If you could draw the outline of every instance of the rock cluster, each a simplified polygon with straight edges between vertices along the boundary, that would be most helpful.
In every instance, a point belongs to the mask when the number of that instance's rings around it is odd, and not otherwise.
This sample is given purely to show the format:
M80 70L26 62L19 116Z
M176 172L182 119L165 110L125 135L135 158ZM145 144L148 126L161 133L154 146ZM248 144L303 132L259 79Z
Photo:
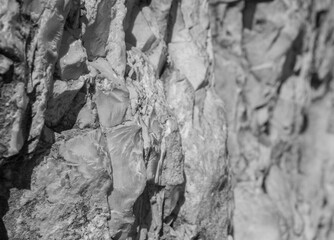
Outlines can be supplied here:
M223 104L213 88L213 54L208 1L146 1L102 0L44 1L40 0L26 1L4 0L1 5L0 69L1 79L1 137L0 175L1 225L1 239L191 239L198 238L217 239L226 238L231 221L232 197L230 173L226 146L227 130Z
M332 223L334 214L333 181L328 172L333 171L333 153L334 136L331 130L333 125L333 97L334 37L333 33L334 1L313 1L276 0L272 1L212 1L211 10L215 60L216 90L225 103L229 128L228 150L230 154L232 171L235 178L234 193L235 206L233 221L234 239L264 239L268 240L289 239L334 239L334 229Z
M334 84L334 0L71 0L0 0L0 239L122 239L143 240L147 239L204 240L299 240L334 239L334 150Z

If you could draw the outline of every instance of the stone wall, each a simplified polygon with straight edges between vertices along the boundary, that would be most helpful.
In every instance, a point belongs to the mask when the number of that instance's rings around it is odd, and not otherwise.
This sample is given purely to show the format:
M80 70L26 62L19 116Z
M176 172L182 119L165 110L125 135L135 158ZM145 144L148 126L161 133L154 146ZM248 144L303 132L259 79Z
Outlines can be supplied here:
M56 1L20 1L6 0L1 3L0 53L1 59L1 133L0 184L1 214L6 230L1 222L2 239L36 239L219 239L227 237L232 217L232 195L230 171L226 146L227 136L227 123L223 104L213 88L214 76L214 62L208 1L159 1L90 0Z
M334 43L334 1L317 1L276 0L272 1L212 1L211 8L212 35L214 40L215 66L215 88L226 105L229 133L228 146L232 170L235 181L234 186L235 205L233 223L234 239L239 240L317 239L333 239L334 193L333 171L334 167L333 103Z
M334 97L333 93L334 59L334 0L328 0L57 0L0 0L0 239L90 239L261 240L318 240L334 238Z

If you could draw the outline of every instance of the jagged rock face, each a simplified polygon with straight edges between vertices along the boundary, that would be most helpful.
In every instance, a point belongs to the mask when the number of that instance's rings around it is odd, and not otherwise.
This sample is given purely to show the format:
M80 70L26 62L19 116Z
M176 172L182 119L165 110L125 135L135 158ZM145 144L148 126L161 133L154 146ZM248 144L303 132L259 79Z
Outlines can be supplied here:
M101 0L45 1L40 0L24 1L3 0L0 7L0 86L1 90L0 107L1 138L0 147L0 239L221 239L227 239L232 217L232 201L231 180L226 146L227 136L227 123L222 102L213 88L213 60L208 1L192 1L160 0L146 1Z
M229 135L228 146L231 159L232 172L235 177L234 195L235 203L233 226L234 239L267 239L334 239L334 229L332 223L334 214L333 201L333 181L329 174L333 169L333 146L334 141L332 129L334 51L333 32L334 0L304 1L291 0L255 1L212 1L211 8L214 49L215 55L215 88L225 103L229 127Z
M334 0L153 0L149 1L139 0L2 0L0 6L0 221L0 239L176 239L295 240L334 239L334 196L333 159L334 107L333 82L334 70Z

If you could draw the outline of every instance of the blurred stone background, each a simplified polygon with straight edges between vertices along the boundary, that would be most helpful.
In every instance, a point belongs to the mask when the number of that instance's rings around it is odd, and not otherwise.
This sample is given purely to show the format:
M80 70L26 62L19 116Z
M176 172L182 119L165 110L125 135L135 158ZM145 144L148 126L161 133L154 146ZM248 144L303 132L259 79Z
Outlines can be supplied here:
M215 240L311 240L334 239L334 84L334 0L59 0L0 0L0 239L94 239L136 239Z

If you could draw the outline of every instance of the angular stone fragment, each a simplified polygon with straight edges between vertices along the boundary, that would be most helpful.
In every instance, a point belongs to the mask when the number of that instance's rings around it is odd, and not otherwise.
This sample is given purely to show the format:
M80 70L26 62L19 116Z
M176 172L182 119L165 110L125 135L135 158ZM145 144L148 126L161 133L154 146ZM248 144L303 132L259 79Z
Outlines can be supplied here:
M104 85L109 85L105 87L108 88L110 88L109 84L110 85L114 85L120 87L124 87L124 82L123 77L119 77L113 68L111 63L104 58L97 58L97 59L91 62L89 62L89 66L94 68L90 68L91 73L89 74L93 75L100 74L100 75L108 80L106 84ZM105 79L104 83L106 81ZM104 84L103 82L102 85ZM96 72L97 70L97 74Z
M111 161L109 155L106 145L105 139L103 135L100 130L93 130L85 134L70 139L60 146L59 153L67 162L69 164L77 167L79 172L86 178L91 178L101 173L99 172L107 171L111 176L112 170Z
M179 185L175 185L177 186L168 186L166 189L165 193L164 208L163 216L167 221L169 216L170 219L171 217L171 215L177 206L181 196L183 189L182 189L183 187Z
M287 7L281 0L276 2L268 3L258 3L255 8L256 14L254 18L254 24L251 30L245 29L243 43L247 57L252 67L251 70L262 82L273 84L281 78L284 79L291 74L293 67L296 55L300 46L298 40L301 24L301 18L293 18L287 11ZM297 17L300 14L296 13Z
M20 6L18 2L5 0L1 2L0 7L0 133L1 137L0 144L0 167L7 157L11 157L19 152L24 144L27 136L27 117L26 117L29 100L25 90L25 72L24 53L25 45L24 40L28 34L28 25L24 23L20 17Z
M5 0L1 2L0 11L0 23L1 21L0 30L0 45L1 53L7 56L13 60L17 62L23 61L24 55L24 41L21 39L27 34L27 30L23 24L21 26L19 18L18 20L19 15L20 7L18 2L9 0Z
M25 91L24 83L20 82L14 84L4 84L1 88L1 107L0 122L1 126L0 131L2 138L0 142L0 157L9 157L19 153L19 152L23 146L27 136L27 130L26 126L27 120L26 116L29 99Z
M323 11L328 11L327 16L323 20L323 24L319 31L320 31L319 36L315 45L315 49L316 49L314 58L315 62L315 71L316 71L320 81L327 78L329 75L333 75L333 68L332 68L334 61L333 46L334 40L334 36L333 29L334 27L332 23L333 19L334 8L332 6L330 9L322 10Z
M78 112L78 114L76 120L76 124L80 129L89 128L95 128L97 124L97 116L98 116L96 108L95 109L91 99L86 99L88 100Z
M87 98L85 93L86 92L81 89L74 98L72 102L69 106L68 110L61 119L58 125L53 128L57 132L61 132L65 130L68 130L77 126L83 126L79 123L81 122L80 114L87 104ZM86 127L88 126L92 128L96 128L95 118L96 114L91 114L94 115L88 119L92 119L87 122L83 120L83 122L85 122L84 126Z
M144 190L146 183L146 173L143 156L143 145L140 133L140 127L132 123L119 126L114 128L106 133L107 145L113 169L113 190L108 198L109 205L111 211L110 230L113 237L117 236L120 239L127 239L129 233L130 233L132 224L135 222L132 213L132 209L135 202L140 195Z
M115 126L123 122L124 117L129 104L129 94L123 90L115 88L108 92L105 92L101 90L97 90L96 98L95 102L96 102L99 119L101 126L109 128Z
M196 91L202 83L206 80L207 71L206 64L206 60L204 56L202 56L195 44L191 42L173 42L168 45L168 50L171 57L172 61L176 68L180 70L180 72L186 76L192 85Z
M180 131L183 137L189 134L192 127L193 112L195 97L195 92L191 84L187 78L183 75L181 75L179 71L165 71L165 75L162 76L166 84L166 94L167 100L171 106L176 115L178 122L181 127ZM179 96L179 92L183 92L182 97L174 97Z
M88 1L86 2L87 8L95 11L92 15L88 12L86 17L87 19L85 32L83 36L83 44L87 51L89 61L97 57L105 57L107 52L106 49L109 33L109 29L112 19L111 9L112 5L114 5L116 1L100 0L98 2Z
M13 73L13 61L6 57L0 54L0 85L2 85L4 83L8 83L12 81Z
M65 45L64 48L67 47L68 49L66 52L62 53L62 48L60 51L60 55L64 55L62 56L61 56L59 61L60 75L62 80L75 80L85 73L87 73L86 59L87 57L86 52L83 47L82 44L81 40L75 40L71 42L71 39L68 39L68 42L67 42L63 40L62 45Z
M303 118L302 114L303 110L302 106L306 104L308 100L306 96L307 90L305 84L301 78L295 77L290 77L282 86L280 92L273 115L272 120L272 125L274 129L282 134L289 133L298 132L302 127L303 122Z
M159 76L160 76L162 70L167 60L167 47L165 43L166 42L159 40L161 41L156 41L151 48L147 51L145 53L148 57L150 62L154 67L156 71L156 75Z
M251 109L255 109L260 107L266 104L268 100L271 96L271 89L267 86L258 81L255 77L251 76L249 76L243 88L243 90L242 94L244 95L245 99L245 100Z
M128 43L144 51L146 50L143 48L149 49L149 46L156 40L156 36L154 34L151 29L150 24L152 24L152 20L150 19L146 19L144 15L137 5L132 10L132 15L134 19L129 20L134 23L133 24L133 25L127 29L127 33L126 34L127 38L124 40Z
M16 154L20 151L23 146L26 139L26 130L25 132L26 117L25 115L26 113L28 102L29 101L27 96L25 90L23 83L19 83L16 87L16 92L12 99L12 103L17 110L14 116L12 116L14 121L12 126L11 133L11 139L9 144L8 155L9 156Z
M196 1L190 0L182 0L181 3L181 10L185 25L185 28L189 30L192 40L204 53L207 47L207 43L208 34L210 27L208 7L208 2L204 1L194 0ZM198 11L195 9L202 9L202 11Z
M208 187L214 182L219 182L223 177L219 177L225 174L224 168L225 166L224 161L219 157L224 155L224 147L216 148L215 145L219 142L222 147L226 141L225 128L225 120L221 103L211 91L198 91L197 99L191 84L178 73L173 72L168 74L166 80L167 98L176 114L182 136L182 146L185 153L185 174L186 178L185 195L186 202L181 208L180 215L187 220L187 224L175 228L177 234L180 239L191 239L196 233L196 229L202 229L206 232L206 236L211 239L226 235L226 232L220 227L228 223L223 219L219 220L215 219L214 215L210 215L210 211L219 212L227 211L228 207L227 201L222 199L228 199L229 195L225 196L218 194L216 195L215 190ZM210 207L214 201L221 202L221 205L215 209ZM199 121L203 113L206 117L206 121ZM213 216L209 221L208 216ZM219 230L219 234L213 234ZM188 94L179 94L180 92ZM229 191L227 189L224 195Z
M48 107L45 113L45 120L47 125L51 127L56 126L64 115L69 109L72 102L79 90L83 87L84 83L84 79L80 78L79 80L66 82L64 81L56 80L54 84L53 94L48 103Z
M165 143L166 153L162 168L160 185L172 185L174 186L182 184L184 182L183 169L183 155L181 141L181 137L178 131L175 127L177 123L170 121L175 126L168 126L172 132L168 134L165 138Z
M32 152L36 147L38 143L38 137L42 130L45 122L44 118L48 99L51 93L53 81L53 74L55 63L56 63L63 33L63 30L67 15L71 7L72 2L66 2L58 0L56 1L50 2L50 6L43 11L41 17L40 29L34 37L32 41L32 56L30 64L33 64L34 66L30 81L27 85L27 93L34 93L35 99L32 105L32 113L33 117L29 134L29 151Z
M167 29L169 13L170 13L173 0L159 1L161 0L152 0L150 6L149 6L153 13L157 22L157 24L159 28L160 35L164 37L164 38L167 37L168 32L165 30Z
M119 77L124 77L126 62L125 34L123 28L123 21L125 17L127 9L125 7L123 0L117 0L111 9L111 13L114 18L110 25L109 35L106 49L108 50L106 58L113 69Z
M22 4L22 12L26 14L29 14L34 22L38 21L43 10L45 6L43 1L37 0L34 0L30 1L24 1Z

